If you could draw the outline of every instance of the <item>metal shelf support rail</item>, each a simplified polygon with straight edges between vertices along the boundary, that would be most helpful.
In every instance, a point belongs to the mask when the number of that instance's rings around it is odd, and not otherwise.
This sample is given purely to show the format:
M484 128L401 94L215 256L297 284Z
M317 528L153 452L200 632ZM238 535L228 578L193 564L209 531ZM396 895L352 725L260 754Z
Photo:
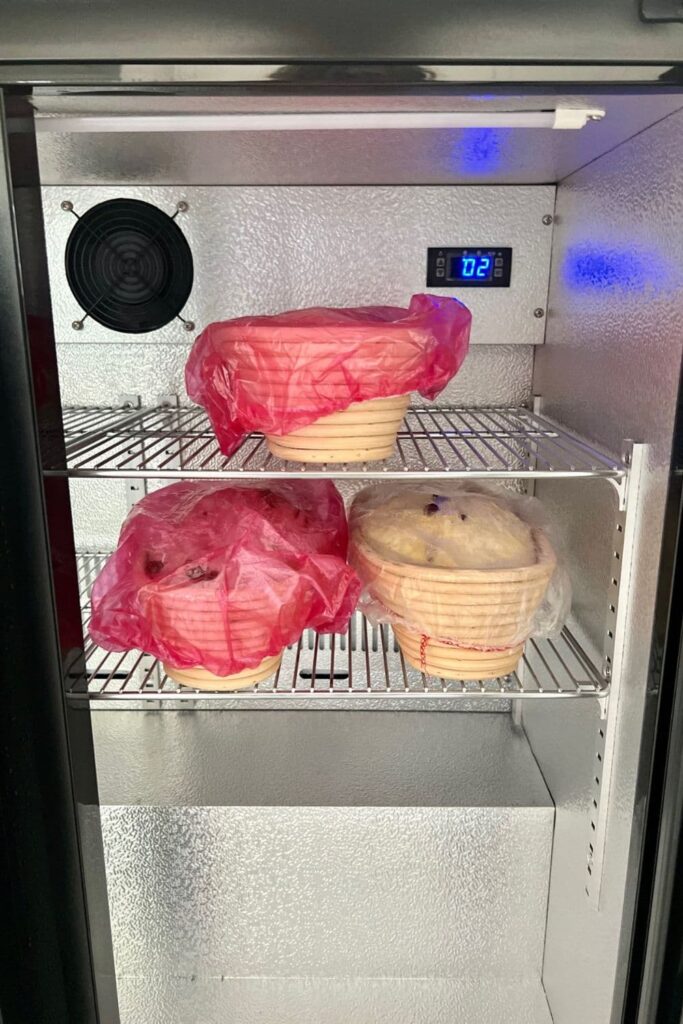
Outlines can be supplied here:
M599 911L610 800L621 699L624 682L629 622L633 613L632 605L634 598L632 586L633 560L637 526L640 516L643 497L642 478L646 460L647 445L626 442L623 460L629 471L621 491L613 538L611 573L608 588L608 610L604 650L603 677L608 684L608 690L599 698L600 714L596 738L592 793L586 856L586 894L593 908Z
M354 480L491 478L528 479L568 477L597 477L609 480L619 491L621 505L628 470L625 464L536 412L523 408L473 408L418 406L409 409L398 436L396 453L384 462L329 464L302 464L281 460L270 454L263 434L250 434L230 457L223 456L203 409L173 405L170 400L153 408L81 407L64 409L64 424L67 458L66 469L47 466L46 475L67 475L71 477L144 478L168 479L213 477L238 479L248 477L266 479L331 477Z

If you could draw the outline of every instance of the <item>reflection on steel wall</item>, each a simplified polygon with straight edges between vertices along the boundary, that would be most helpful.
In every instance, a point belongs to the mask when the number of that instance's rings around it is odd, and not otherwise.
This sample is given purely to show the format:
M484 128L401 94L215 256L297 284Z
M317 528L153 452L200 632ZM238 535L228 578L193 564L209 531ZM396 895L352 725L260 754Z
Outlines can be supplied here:
M330 0L301 0L285 6L276 0L252 0L247 4L227 4L221 0L199 0L190 6L180 0L101 0L85 4L80 0L63 0L58 6L34 0L4 0L0 6L3 34L0 44L0 60L124 61L197 60L407 61L419 63L440 61L660 61L680 59L682 26L667 24L645 24L639 19L638 4L627 0L578 0L560 5L534 0L513 4L454 4L449 0L434 0L428 5L415 4L414 0L348 0L343 5ZM282 80L310 82L312 72L306 67L277 69ZM314 69L315 79L349 78L344 68ZM417 68L394 68L393 79L413 81Z

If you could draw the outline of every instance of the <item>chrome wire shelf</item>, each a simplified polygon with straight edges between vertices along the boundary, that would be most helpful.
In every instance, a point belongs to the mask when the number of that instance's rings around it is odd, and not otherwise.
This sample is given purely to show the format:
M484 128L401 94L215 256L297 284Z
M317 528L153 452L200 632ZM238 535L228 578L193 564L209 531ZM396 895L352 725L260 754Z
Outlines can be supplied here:
M263 434L250 434L230 458L223 456L203 410L196 407L159 406L154 408L77 407L64 409L66 468L46 467L46 474L75 477L142 478L171 479L201 477L241 478L325 477L356 479L483 478L604 477L619 486L627 474L626 466L548 419L526 409L433 407L411 407L398 436L396 453L387 461L349 464L302 464L285 461L270 455Z
M405 701L463 698L479 699L603 697L607 694L608 684L568 628L556 639L530 639L517 672L504 677L475 681L445 680L425 675L405 662L390 626L374 626L359 613L355 614L346 635L325 635L307 631L297 643L285 651L279 672L254 688L237 692L210 692L179 686L165 675L159 661L141 652L111 653L86 640L84 672L81 660L69 674L68 698L75 701L163 701L170 706L175 702L217 702L244 707L257 702L325 701L346 704L358 699ZM107 555L101 553L79 555L79 567L85 635L90 617L89 590Z

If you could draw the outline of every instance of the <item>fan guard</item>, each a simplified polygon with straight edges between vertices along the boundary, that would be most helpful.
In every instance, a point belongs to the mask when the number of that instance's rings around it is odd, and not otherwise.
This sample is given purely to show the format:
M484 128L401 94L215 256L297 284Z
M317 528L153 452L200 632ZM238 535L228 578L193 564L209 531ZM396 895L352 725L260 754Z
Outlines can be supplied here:
M193 281L193 261L189 244L175 220L157 207L144 201L119 198L97 204L79 217L67 241L65 261L67 279L72 292L85 314L74 326L89 317L111 330L126 333L143 333L159 329L177 317L189 298Z

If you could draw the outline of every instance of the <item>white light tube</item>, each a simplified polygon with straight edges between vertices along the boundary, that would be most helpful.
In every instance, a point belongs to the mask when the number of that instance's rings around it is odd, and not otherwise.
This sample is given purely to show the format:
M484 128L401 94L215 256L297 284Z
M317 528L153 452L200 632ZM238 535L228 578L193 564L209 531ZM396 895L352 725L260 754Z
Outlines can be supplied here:
M489 128L520 128L581 129L590 120L600 120L606 112L602 109L559 107L555 110L499 112L490 111L442 112L423 111L262 113L231 114L159 114L46 116L36 115L37 132L81 133L180 132L346 130Z

